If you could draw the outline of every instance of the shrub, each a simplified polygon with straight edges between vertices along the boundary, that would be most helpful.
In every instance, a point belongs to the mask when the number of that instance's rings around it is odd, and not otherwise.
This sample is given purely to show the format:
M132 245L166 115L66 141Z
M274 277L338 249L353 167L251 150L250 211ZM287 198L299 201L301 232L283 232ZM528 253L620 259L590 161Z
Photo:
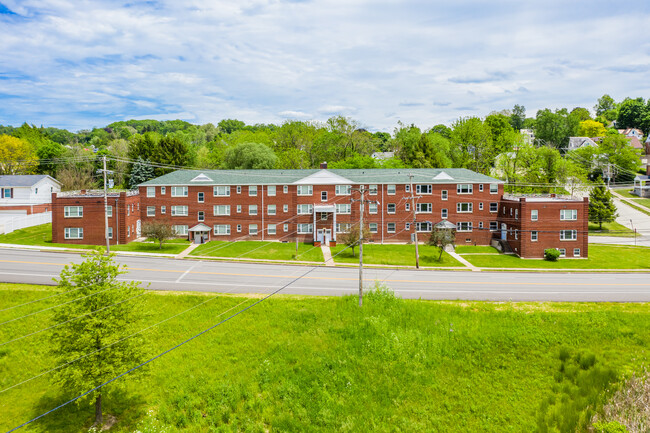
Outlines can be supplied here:
M546 249L544 253L545 259L545 260L552 261L557 261L560 255L560 251L558 249L552 248L550 249Z
M606 422L598 422L593 425L596 433L629 433L626 427L615 421L604 423Z

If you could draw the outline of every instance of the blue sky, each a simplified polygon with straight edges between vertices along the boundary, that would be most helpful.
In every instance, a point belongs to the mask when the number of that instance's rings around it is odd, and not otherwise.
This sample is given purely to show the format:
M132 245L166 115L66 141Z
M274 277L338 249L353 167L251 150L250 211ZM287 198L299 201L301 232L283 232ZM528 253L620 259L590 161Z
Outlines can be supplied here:
M650 6L648 1L548 0L543 1L413 0L344 0L130 1L0 0L0 124L19 125L26 122L79 130L133 118L181 119L200 124L233 117L251 123L281 123L284 119L323 120L339 114L351 117L370 130L392 131L399 121L427 128L439 123L449 124L461 116L486 116L489 112L524 104L530 117L539 109L583 106L591 109L603 92L621 101L625 96L650 98Z

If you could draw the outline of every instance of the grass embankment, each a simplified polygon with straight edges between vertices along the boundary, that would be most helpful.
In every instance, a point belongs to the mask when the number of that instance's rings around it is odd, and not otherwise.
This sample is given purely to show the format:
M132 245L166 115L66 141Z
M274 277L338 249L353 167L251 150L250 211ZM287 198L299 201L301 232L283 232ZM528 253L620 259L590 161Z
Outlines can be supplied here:
M369 264L415 266L415 245L383 244L364 244L363 251L363 262ZM440 261L437 260L440 254L438 248L421 244L418 246L420 261L420 266L431 267L465 267L462 264L445 252L444 251ZM351 247L344 251L347 247L346 245L338 245L330 249L333 259L337 263L343 263L358 264L359 260L359 251L358 247L354 247L354 256Z
M146 377L138 383L126 376L118 380L127 386L124 394L108 384L104 401L105 413L115 415L118 421L111 431L185 431L350 431L462 431L515 432L535 430L539 413L549 414L548 399L559 401L557 376L568 354L594 353L597 365L613 369L620 375L637 369L649 361L650 329L650 308L649 304L521 303L441 302L396 299L388 295L367 294L360 309L355 298L274 296L186 345L151 363ZM209 294L150 293L146 294L147 327L207 300L211 302L146 331L148 350L153 356L259 299ZM62 403L74 394L50 383L48 374L0 394L0 430L5 431ZM0 390L54 367L47 335L43 333L0 347ZM93 421L93 405L89 403L68 405L23 429L34 432L85 432ZM5 308L47 296L57 288L0 285L0 304ZM0 342L49 326L50 310L0 327ZM0 322L57 304L57 297L0 313Z
M98 247L94 245L85 245L61 243L52 243L51 223L49 223L18 230L11 233L0 235L0 243L35 246L40 246L57 247L73 249L92 249ZM189 246L189 241L182 239L174 239L166 241L161 250L158 243L146 242L131 242L125 245L111 245L111 251L124 251L143 252L173 254L178 254Z
M650 215L650 199L646 198L642 198L636 195L631 194L631 190L625 189L616 189L613 191L629 200L624 201L625 204L645 214Z
M610 223L604 222L601 229L599 224L595 223L589 223L588 228L589 232L588 233L589 236L601 236L624 237L635 237L635 232L629 228L614 221Z
M585 259L560 259L556 262L551 262L544 260L522 259L514 255L494 254L486 254L480 255L464 254L463 257L475 266L490 268L511 268L568 269L650 269L650 248L646 247L621 246L613 245L599 245L589 244L589 257Z
M311 244L298 243L298 253L296 253L296 243L289 243L258 241L239 241L235 242L221 241L211 241L193 250L189 255L201 256L254 259L266 259L288 261L304 261L323 262L324 258L320 247L315 247Z

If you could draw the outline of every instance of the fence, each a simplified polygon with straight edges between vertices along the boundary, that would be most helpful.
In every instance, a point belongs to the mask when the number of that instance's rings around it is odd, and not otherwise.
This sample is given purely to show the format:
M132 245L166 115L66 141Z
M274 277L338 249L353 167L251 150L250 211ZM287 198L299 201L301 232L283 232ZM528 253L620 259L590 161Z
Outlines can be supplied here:
M7 234L19 229L53 222L52 221L52 212L44 212L35 214L13 217L0 217L0 234Z

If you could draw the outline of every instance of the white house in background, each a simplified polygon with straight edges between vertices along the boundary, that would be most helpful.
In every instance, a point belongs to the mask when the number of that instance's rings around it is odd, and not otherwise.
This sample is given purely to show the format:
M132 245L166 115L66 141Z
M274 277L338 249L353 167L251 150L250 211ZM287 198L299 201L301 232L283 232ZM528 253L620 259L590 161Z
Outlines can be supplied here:
M52 197L53 192L60 192L61 188L60 182L48 175L0 175L0 212L5 213L28 214L44 212L50 210Z
M383 160L387 160L394 157L396 153L392 152L374 152L371 156L373 159L382 161Z
M616 130L621 134L624 135L629 138L634 137L635 137L639 140L641 140L643 136L643 132L639 129L635 128L629 128L625 129L620 129Z
M577 149L586 146L597 146L597 145L591 138L587 137L570 137L569 140L569 144L568 149L569 151Z

